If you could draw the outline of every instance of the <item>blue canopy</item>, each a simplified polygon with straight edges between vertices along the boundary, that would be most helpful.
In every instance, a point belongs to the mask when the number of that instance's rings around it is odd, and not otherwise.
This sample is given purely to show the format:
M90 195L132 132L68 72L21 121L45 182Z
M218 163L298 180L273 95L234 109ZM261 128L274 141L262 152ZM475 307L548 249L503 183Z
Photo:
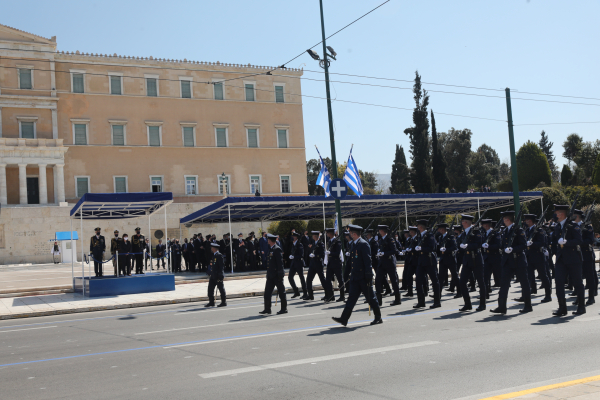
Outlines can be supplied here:
M55 241L71 240L71 231L62 231L60 232L55 232ZM72 239L75 240L79 240L77 231L72 231Z
M149 215L157 211L163 207L173 202L173 196L171 192L143 192L141 193L86 193L70 211L71 218L96 219L111 219L132 218Z
M435 216L441 214L471 213L482 210L507 207L513 205L513 192L497 192L496 193L420 194L382 195L348 196L342 201L342 218L364 218L405 216L405 211L408 216ZM335 203L331 197L319 196L278 196L276 197L228 197L180 219L180 223L211 223L228 222L230 213L231 222L306 220L323 217L323 206L327 217L332 217L335 213ZM521 202L526 202L542 198L542 191L520 193Z

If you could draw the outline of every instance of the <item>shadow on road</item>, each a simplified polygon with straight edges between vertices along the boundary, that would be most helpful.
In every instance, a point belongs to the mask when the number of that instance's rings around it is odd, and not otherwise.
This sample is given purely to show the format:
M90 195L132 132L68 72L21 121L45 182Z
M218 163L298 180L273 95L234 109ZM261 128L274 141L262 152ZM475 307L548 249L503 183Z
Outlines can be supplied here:
M333 327L319 332L309 334L306 336L314 336L333 335L347 333L354 331L357 329L364 327L365 326L360 326L346 327L341 326L337 327Z

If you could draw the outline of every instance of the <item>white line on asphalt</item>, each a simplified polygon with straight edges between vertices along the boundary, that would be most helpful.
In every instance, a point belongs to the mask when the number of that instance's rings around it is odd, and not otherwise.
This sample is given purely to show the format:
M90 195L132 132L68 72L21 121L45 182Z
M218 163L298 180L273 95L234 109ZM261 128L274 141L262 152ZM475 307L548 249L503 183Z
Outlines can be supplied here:
M135 335L143 335L148 334L169 332L185 330L220 326L236 324L247 323L252 322L261 321L265 318L257 318L257 319L245 321L239 321L224 323L208 325L190 327L180 328L175 328L166 330L147 332L139 333L135 333ZM311 316L316 315L325 314L325 312L320 312L318 313L313 313L307 314L286 316L282 317L277 316L273 317L278 320L280 319L293 318L305 316Z
M585 322L594 321L600 320L600 316L595 316L593 317L579 318L575 318L575 321L581 322Z
M261 304L261 305L250 306L244 307L230 307L224 308L206 309L194 311L182 311L174 315L178 316L185 315L186 315L194 313L202 313L220 311L234 310L248 308L263 307L265 306Z
M44 329L51 328L55 328L58 326L46 326L44 327L28 328L12 330L0 330L0 333L14 332L31 330Z
M52 277L50 278L43 278L31 279L13 280L7 281L3 281L3 283L18 282L41 281L39 280L58 280L62 278L58 277ZM65 276L65 280L67 278L67 276ZM71 277L69 276L68 276L69 279Z
M425 341L420 342L384 347L364 350L311 358L302 359L291 361L249 367L202 374L198 375L205 379L218 377L235 375L244 373L253 372L299 365L322 362L366 355L386 352L432 345L441 343L436 341Z

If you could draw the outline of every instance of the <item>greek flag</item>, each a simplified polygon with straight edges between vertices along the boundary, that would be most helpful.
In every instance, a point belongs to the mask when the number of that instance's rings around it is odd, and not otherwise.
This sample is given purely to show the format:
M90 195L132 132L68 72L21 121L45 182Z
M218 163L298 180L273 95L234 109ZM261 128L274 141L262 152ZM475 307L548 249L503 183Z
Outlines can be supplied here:
M325 193L326 197L330 197L330 189L331 179L330 174L317 148L317 152L319 153L320 163L320 172L317 178L316 184L324 188Z
M346 183L359 197L363 195L364 192L359 173L359 170L353 158L352 153L352 147L350 153L347 164L345 173L343 179Z

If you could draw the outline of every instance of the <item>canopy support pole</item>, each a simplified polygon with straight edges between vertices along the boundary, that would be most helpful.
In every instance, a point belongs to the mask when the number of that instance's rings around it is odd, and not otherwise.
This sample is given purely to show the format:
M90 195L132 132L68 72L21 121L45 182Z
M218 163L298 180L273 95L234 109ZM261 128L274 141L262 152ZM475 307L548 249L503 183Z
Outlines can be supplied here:
M70 226L71 230L70 235L71 235L70 242L71 246L72 272L73 292L75 293L74 271L74 258L73 239L73 222L71 217L70 222Z
M81 247L81 255L82 275L82 295L85 296L85 274L84 263L83 242L83 228L82 221L83 205L80 211L80 230L82 238L81 241L82 246Z
M232 239L232 235L231 218L230 206L228 203L228 218L230 238L230 250L231 268L231 272L233 275L234 270L233 251Z
M405 199L404 203L405 209L405 215L406 229L408 229L408 225L407 208L407 202Z
M168 267L168 273L171 273L170 252L170 251L168 243L168 229L167 218L166 206L165 204L164 211L165 232L165 237L167 240L165 240L165 244L166 248L165 255Z
M323 214L324 232L323 230L324 239L325 251L327 251L327 242L326 229L326 225L325 208L325 203L323 203Z
M541 209L543 213L544 211L543 200L543 196L540 198L541 202ZM543 218L543 215L542 216Z
M481 217L480 206L480 202L478 197L477 201L478 203L478 221Z
M151 253L152 255L151 232L151 214L152 213L148 212L148 224L149 230L148 234L149 242L148 250L150 258L151 270L152 272L153 268L152 259Z

